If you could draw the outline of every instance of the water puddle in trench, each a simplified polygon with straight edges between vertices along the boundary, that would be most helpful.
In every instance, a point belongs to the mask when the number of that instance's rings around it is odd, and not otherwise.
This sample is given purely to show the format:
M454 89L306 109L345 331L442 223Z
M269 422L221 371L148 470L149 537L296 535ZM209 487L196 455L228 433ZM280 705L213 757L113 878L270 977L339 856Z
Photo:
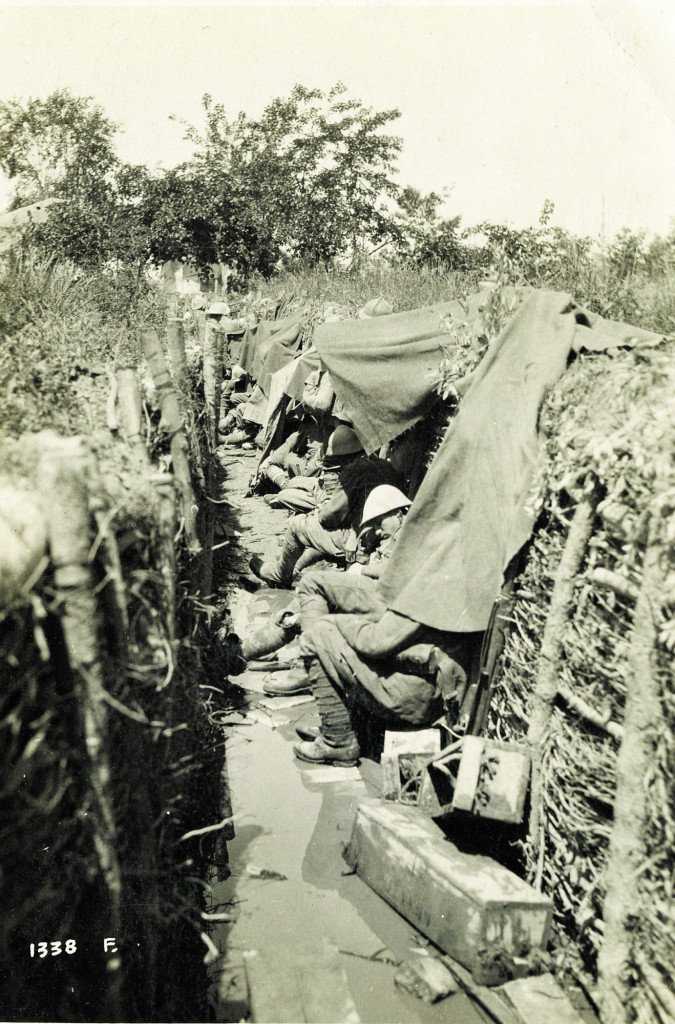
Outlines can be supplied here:
M219 926L213 938L233 959L251 949L267 955L302 958L327 942L338 950L350 993L361 1021L377 1024L442 1024L476 1024L486 1019L462 993L431 1006L394 988L394 961L408 960L418 946L415 929L349 870L341 854L349 838L357 802L363 798L378 795L378 766L364 760L360 769L334 769L301 765L293 756L294 723L312 714L312 703L270 712L256 706L255 694L250 694L252 715L230 729L227 753L235 836L228 844L230 878L213 886L215 902L230 904L235 922ZM259 877L269 871L286 877Z

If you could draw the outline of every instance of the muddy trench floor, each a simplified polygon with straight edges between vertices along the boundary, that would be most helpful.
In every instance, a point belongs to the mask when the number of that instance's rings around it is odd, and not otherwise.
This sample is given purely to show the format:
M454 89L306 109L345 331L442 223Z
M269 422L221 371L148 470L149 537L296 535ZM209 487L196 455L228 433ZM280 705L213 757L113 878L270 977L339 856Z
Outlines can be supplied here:
M238 698L226 721L226 807L229 802L234 820L228 838L228 869L212 879L211 912L225 913L231 920L218 922L211 936L221 954L211 967L210 1002L214 1019L232 1021L352 1022L476 1024L488 1018L461 992L431 1006L394 986L396 965L424 951L426 939L349 869L341 854L350 834L358 801L381 794L381 765L364 757L357 769L306 765L294 758L295 727L300 720L319 722L312 696L266 697L263 691L266 672L248 670L230 679ZM224 473L221 496L231 504L220 517L219 548L213 571L218 601L227 604L234 624L245 622L248 605L261 597L247 564L252 555L275 556L288 519L286 512L270 508L261 496L245 496L259 452L220 448L219 454Z

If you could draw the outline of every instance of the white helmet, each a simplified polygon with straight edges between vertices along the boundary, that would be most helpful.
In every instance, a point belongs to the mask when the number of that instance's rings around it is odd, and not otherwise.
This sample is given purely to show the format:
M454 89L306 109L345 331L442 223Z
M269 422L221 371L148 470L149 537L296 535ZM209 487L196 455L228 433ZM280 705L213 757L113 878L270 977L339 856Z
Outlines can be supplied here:
M371 521L398 510L408 509L412 502L396 487L384 484L374 488L367 497L364 506L361 523L362 527Z
M393 306L383 296L369 300L358 313L358 318L363 319L369 319L378 316L393 314Z
M230 312L230 307L226 303L217 301L219 302L213 302L209 307L207 311L207 315L221 315L228 316Z

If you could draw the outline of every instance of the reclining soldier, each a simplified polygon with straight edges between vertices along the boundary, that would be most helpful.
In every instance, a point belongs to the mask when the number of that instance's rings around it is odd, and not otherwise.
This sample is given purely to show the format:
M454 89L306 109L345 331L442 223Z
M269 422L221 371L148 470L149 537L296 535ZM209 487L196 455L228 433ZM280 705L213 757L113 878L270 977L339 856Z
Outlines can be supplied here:
M349 461L330 482L322 480L323 494L315 511L292 517L285 534L281 553L276 562L265 562L256 556L250 560L251 571L269 585L282 588L290 586L296 564L305 551L311 550L330 560L350 563L356 560L357 536L366 499L373 489L382 484L389 484L400 488L401 480L396 470L386 460L362 456ZM336 429L331 438L337 438L332 448L335 453L337 440L344 437L346 443L349 435L356 436L350 428L343 425Z
M307 512L316 508L322 490L319 478L325 465L331 466L331 461L343 456L335 454L336 440L331 434L326 444L326 423L316 422L313 417L305 415L300 418L297 429L261 463L251 486L253 490L261 480L279 489L277 493L266 495L264 500L275 507L286 507L298 512ZM354 435L355 451L361 452L360 444ZM339 434L337 448L341 448ZM327 451L328 444L332 450Z

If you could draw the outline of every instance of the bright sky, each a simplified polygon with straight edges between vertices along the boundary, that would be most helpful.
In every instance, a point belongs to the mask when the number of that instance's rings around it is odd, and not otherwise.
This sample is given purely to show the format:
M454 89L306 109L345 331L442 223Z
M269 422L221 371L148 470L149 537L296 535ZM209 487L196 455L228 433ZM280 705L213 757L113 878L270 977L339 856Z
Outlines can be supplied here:
M461 214L464 227L486 219L519 227L535 223L546 198L556 203L553 221L580 233L611 233L623 226L666 232L675 208L675 4L602 4L581 0L521 5L444 3L432 6L387 4L225 5L10 6L0 2L0 100L47 95L60 86L93 98L125 129L119 140L119 154L129 161L169 167L190 155L180 125L168 119L170 114L199 123L201 94L208 92L233 115L241 109L256 115L271 98L286 95L296 82L325 89L341 79L352 94L376 109L398 107L403 114L392 129L404 139L400 180L428 190L452 186L447 215ZM0 209L7 204L9 187L0 181Z

